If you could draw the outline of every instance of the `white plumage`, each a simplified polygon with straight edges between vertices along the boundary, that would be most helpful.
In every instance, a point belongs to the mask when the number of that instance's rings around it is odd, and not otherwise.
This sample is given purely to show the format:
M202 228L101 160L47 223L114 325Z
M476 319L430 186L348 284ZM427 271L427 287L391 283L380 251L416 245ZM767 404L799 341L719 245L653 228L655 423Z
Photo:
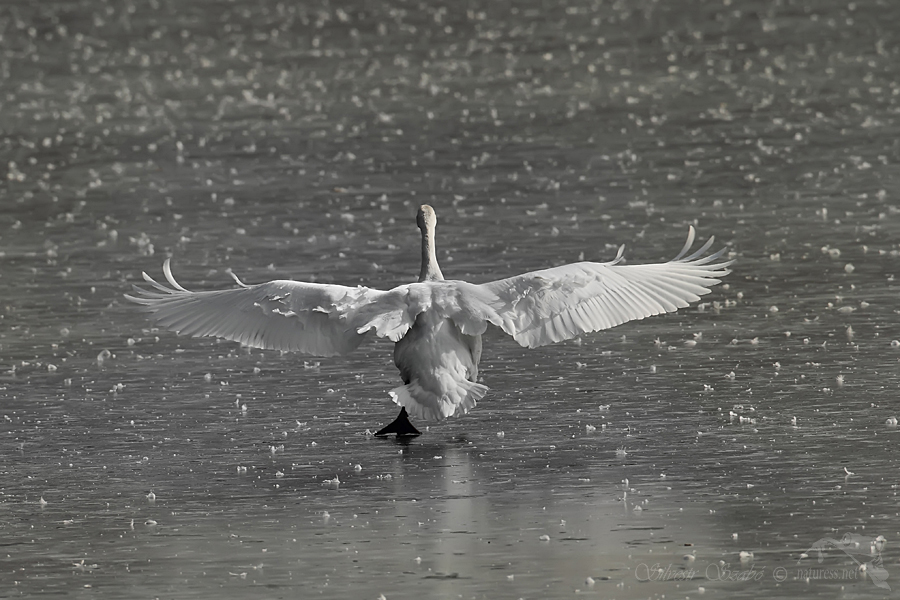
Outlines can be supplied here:
M669 263L622 265L622 248L613 261L604 263L581 262L528 273L479 285L442 278L434 253L435 211L422 205L416 218L422 233L422 268L418 281L385 291L369 288L279 280L248 286L236 279L240 287L219 291L191 292L174 280L168 259L162 268L171 289L143 275L153 289L134 288L136 293L125 297L146 307L157 325L184 335L220 337L251 347L301 352L318 356L342 355L354 350L367 336L374 335L395 341L394 359L405 385L392 390L391 397L414 417L438 420L469 411L489 389L476 381L481 353L481 337L489 323L499 327L523 346L532 348L569 339L578 335L686 307L706 293L726 275L731 261L717 262L725 250L706 255L715 238L710 238L697 252L687 255L696 235L692 226L683 250Z

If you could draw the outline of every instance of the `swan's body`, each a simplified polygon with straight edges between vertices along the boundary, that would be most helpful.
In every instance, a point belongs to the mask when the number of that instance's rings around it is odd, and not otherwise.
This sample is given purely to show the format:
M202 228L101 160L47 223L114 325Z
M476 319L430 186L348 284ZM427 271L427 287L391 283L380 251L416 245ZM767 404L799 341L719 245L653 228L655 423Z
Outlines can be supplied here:
M390 391L395 402L404 408L398 420L406 415L438 421L470 410L489 388L476 382L482 346L481 336L489 323L499 327L523 346L531 348L557 342L633 320L677 310L698 299L729 272L730 261L715 263L725 250L704 256L713 242L713 237L696 252L685 257L695 237L692 227L682 251L672 262L621 266L622 248L615 260L607 263L581 262L524 274L479 285L443 279L435 257L434 240L436 217L430 206L422 206L416 218L422 233L422 266L418 282L383 291L369 288L279 280L261 284L220 291L190 292L175 282L167 259L162 267L171 289L144 275L155 291L135 287L136 295L125 297L147 307L158 325L185 335L221 337L251 347L302 352L323 357L349 353L371 334L395 341L394 359L405 385ZM389 427L384 432L416 432Z

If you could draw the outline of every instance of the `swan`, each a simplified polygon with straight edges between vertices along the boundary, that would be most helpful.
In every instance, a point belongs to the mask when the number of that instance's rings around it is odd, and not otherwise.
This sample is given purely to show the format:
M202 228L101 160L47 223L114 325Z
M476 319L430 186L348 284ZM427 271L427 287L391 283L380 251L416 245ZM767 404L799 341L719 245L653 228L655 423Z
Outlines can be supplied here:
M193 292L181 286L173 276L169 258L162 265L169 288L142 273L152 290L134 286L134 295L125 294L126 299L142 305L156 325L184 335L219 337L251 347L304 353L323 357L347 354L372 335L394 341L394 360L404 384L389 393L402 410L396 419L374 435L419 436L409 417L438 421L470 411L489 389L477 381L483 334L489 324L499 327L523 347L533 348L689 306L727 274L733 261L716 262L726 249L707 255L713 236L695 253L687 255L695 239L694 227L690 227L686 243L677 257L665 263L622 265L624 247L620 247L615 259L606 263L578 262L480 284L444 279L435 255L436 214L431 206L420 206L416 218L421 234L421 269L417 281L388 290L283 280L247 286L232 273L238 287L225 290Z

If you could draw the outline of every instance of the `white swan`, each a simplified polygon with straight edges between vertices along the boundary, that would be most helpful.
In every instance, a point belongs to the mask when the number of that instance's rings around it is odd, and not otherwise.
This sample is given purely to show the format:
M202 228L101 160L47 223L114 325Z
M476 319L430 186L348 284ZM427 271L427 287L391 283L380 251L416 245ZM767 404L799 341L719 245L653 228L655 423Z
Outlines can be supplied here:
M252 347L328 356L347 354L371 334L395 341L394 360L404 384L389 393L402 408L398 418L376 434L419 435L406 415L438 421L471 410L489 389L476 381L482 348L481 336L489 323L499 327L523 346L531 348L570 339L580 334L610 328L624 322L673 311L699 299L726 274L732 261L718 262L725 250L706 255L715 238L710 238L697 252L685 257L696 236L692 226L683 250L671 262L622 266L622 247L613 261L605 263L578 262L477 285L443 278L435 256L435 211L425 204L418 210L417 223L422 233L422 263L418 281L386 291L369 288L279 280L249 286L234 278L240 287L230 290L191 292L175 282L168 259L162 268L171 289L143 274L153 291L134 286L136 294L125 297L146 307L157 325L185 335L220 337Z

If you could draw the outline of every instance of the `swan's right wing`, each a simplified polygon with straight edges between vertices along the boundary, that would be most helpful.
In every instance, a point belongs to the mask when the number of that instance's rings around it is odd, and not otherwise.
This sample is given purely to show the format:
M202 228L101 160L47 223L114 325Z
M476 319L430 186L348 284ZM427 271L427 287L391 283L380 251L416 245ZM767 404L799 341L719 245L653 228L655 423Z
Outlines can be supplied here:
M248 286L238 282L241 287L224 290L191 292L176 282L171 272L170 263L166 259L163 270L170 287L159 284L145 273L143 278L154 289L144 289L134 285L135 294L125 297L145 307L155 324L183 335L218 337L238 342L245 346L286 351L297 351L317 356L329 356L345 354L358 347L368 332L373 330L377 336L399 340L414 323L415 315L410 313L404 286L387 291L358 287L279 280Z
M679 255L666 263L627 265L620 265L622 250L614 261L606 263L581 262L529 273L479 285L466 284L458 286L457 302L467 309L453 311L453 319L459 322L463 332L476 332L479 320L499 326L522 346L535 347L570 339L580 334L610 328L625 322L674 311L696 301L729 272L731 261L715 262L724 254L724 249L712 254L706 254L713 241L713 237L695 253L685 257L694 239L694 230L691 226L687 242ZM473 322L466 327L467 316L474 316Z

